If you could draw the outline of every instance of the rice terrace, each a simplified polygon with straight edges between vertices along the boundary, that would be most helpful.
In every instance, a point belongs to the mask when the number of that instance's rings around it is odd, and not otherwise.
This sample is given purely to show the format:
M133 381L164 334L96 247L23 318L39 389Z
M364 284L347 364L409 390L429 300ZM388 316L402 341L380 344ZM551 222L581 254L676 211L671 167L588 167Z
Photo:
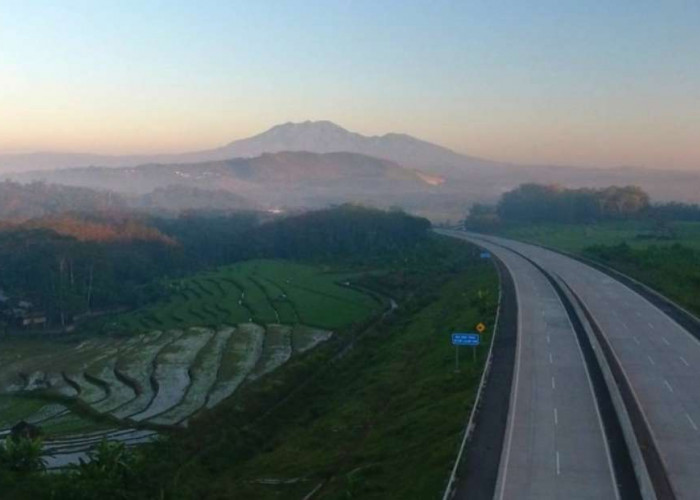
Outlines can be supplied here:
M352 285L354 275L333 273L322 267L275 260L252 260L168 282L168 297L145 308L92 320L88 325L92 331L101 331L104 335L68 337L62 340L40 336L2 338L0 346L0 436L8 434L11 426L21 420L40 426L47 437L44 443L49 468L61 467L85 457L90 449L105 438L131 445L155 439L161 430L187 426L189 419L203 410L213 408L244 385L262 377L331 338L337 330L367 319L390 307L390 299Z

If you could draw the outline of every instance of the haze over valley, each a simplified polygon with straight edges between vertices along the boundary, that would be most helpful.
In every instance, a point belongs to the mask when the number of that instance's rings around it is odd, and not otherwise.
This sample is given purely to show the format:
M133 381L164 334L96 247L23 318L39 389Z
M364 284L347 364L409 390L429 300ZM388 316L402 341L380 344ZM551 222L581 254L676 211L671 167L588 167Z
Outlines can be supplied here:
M675 500L697 498L700 487L700 68L700 2L647 2L380 0L32 1L0 1L0 500Z
M396 206L440 220L459 218L472 202L494 202L503 193L523 183L556 183L572 187L602 187L610 185L637 185L648 191L655 201L699 202L700 173L631 167L607 168L591 168L508 164L459 154L446 148L403 134L392 133L369 137L349 131L329 121L308 122L281 124L250 138L238 140L220 148L177 155L108 157L95 155L36 154L0 156L0 168L6 171L5 177L20 182L37 181L112 191L125 195L143 195L175 186L230 192L238 197L238 207L247 207L288 208L318 207L345 202L364 203L383 207ZM181 202L181 208L216 208L215 200L210 207L202 201L190 206Z

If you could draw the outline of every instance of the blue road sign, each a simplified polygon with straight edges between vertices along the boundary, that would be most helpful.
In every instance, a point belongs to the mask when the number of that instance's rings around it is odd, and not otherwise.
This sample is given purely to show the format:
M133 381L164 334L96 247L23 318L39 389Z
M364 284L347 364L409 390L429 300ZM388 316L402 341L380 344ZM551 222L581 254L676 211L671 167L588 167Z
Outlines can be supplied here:
M452 333L452 344L455 345L472 346L476 346L480 345L480 335L476 333Z
M484 251L480 253L480 258L483 259L489 259L491 256L490 252Z

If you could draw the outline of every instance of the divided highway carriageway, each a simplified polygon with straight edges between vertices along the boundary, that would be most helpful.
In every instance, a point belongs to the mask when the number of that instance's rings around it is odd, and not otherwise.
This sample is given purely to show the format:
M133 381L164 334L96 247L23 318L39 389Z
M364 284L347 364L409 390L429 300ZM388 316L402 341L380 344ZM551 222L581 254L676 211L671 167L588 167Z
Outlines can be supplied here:
M649 293L575 259L541 247L496 237L458 231L438 230L442 234L467 240L489 251L512 278L517 304L514 368L510 383L506 425L492 453L499 453L498 470L491 475L474 471L475 456L470 460L468 443L463 460L471 464L469 470L459 470L454 489L447 496L454 498L541 499L667 499L700 499L700 344L692 317L680 310L668 311ZM489 405L485 404L477 418L473 438L498 415L483 415ZM489 398L489 391L505 389L487 381L482 399ZM475 484L482 477L494 484ZM682 322L674 314L685 315Z

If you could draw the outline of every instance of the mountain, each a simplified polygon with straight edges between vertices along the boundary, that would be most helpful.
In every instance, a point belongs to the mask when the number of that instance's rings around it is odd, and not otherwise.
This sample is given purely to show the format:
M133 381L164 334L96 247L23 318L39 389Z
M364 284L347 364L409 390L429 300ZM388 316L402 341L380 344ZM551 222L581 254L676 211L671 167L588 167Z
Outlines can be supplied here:
M420 169L430 173L441 174L449 173L455 168L488 167L499 163L457 153L447 148L424 141L405 134L390 133L380 136L367 136L347 130L329 121L308 121L301 123L288 123L276 126L258 135L233 142L221 148L202 153L222 158L255 156L268 152L293 151L306 151L320 153L327 153L340 151L357 153L393 161L407 167Z
M279 153L266 153L256 157L183 164L148 164L135 167L107 168L92 167L33 172L15 175L14 179L24 182L41 182L77 186L95 189L110 189L126 195L142 196L155 191L145 201L162 200L167 193L158 190L168 187L170 191L168 204L172 202L172 185L203 190L221 190L238 195L240 200L253 200L262 206L316 206L347 201L366 202L386 206L401 200L407 196L432 190L441 181L434 177L399 165L393 162L355 153L341 152L323 154L287 151Z
M302 123L288 123L275 126L268 130L252 137L235 141L219 148L181 154L141 156L118 156L59 153L43 153L0 155L0 171L11 172L94 166L110 167L119 166L134 166L151 163L176 164L211 162L243 157L248 158L256 157L266 153L276 153L286 151L302 151L318 153L351 152L392 161L407 167L420 169L432 175L451 175L464 170L496 166L500 163L460 154L446 148L403 134L390 133L380 136L367 136L347 130L329 121L307 121Z
M20 181L37 180L141 194L172 185L183 185L208 190L216 189L229 191L262 205L317 205L322 202L367 201L380 200L382 204L393 203L435 219L447 213L457 218L474 202L493 202L503 193L525 182L557 183L570 187L602 187L610 185L639 185L657 201L700 202L700 172L627 167L609 169L542 165L516 165L463 155L444 147L403 134L390 133L379 136L367 136L349 131L329 121L284 123L252 137L235 141L219 148L176 155L132 156L69 155L65 154L0 155L0 171L33 170L29 173L5 176ZM111 174L103 168L87 168L94 165L100 167L121 167ZM41 172L41 170L70 167L80 167L53 172ZM327 156L342 154L359 156ZM229 200L228 205L239 203Z

